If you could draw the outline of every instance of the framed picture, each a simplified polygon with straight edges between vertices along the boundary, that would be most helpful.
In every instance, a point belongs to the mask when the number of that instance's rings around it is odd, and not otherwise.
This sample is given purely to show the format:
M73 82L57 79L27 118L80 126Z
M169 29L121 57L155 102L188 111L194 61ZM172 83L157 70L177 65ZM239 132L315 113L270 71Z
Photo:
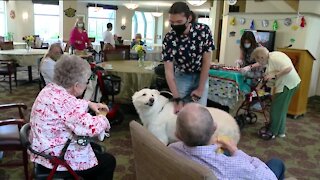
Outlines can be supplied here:
M85 15L81 14L77 14L77 18L80 19L82 19L85 24L86 22L86 20Z

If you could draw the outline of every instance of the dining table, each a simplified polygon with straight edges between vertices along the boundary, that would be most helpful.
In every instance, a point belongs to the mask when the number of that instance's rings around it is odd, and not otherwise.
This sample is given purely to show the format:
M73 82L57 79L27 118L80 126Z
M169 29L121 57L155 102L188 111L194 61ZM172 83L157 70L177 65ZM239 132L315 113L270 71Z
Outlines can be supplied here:
M29 49L31 50L23 49L12 49L10 50L0 50L0 60L12 60L16 61L17 64L21 66L27 66L28 68L28 74L29 80L31 83L32 79L32 67L34 66L38 67L39 65L39 59L44 56L47 52L47 50L45 49Z
M146 61L143 66L139 66L139 65L138 61L130 60L119 60L115 61L109 61L97 64L99 66L103 67L108 75L109 74L110 74L118 76L121 78L121 83L120 92L119 94L115 96L116 101L127 104L132 102L132 97L135 92L140 90L144 88L149 88L151 84L154 80L156 76L153 69L158 64L154 64L154 62L150 61Z

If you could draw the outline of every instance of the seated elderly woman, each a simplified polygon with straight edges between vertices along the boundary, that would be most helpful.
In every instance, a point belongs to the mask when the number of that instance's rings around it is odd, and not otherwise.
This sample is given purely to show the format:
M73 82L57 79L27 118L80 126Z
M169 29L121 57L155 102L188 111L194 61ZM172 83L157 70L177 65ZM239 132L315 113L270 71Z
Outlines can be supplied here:
M88 62L76 56L63 55L55 66L53 83L50 83L40 92L33 105L30 118L32 143L32 148L37 151L53 155L59 155L64 145L70 137L77 136L87 136L91 137L96 136L111 128L106 117L101 114L108 110L107 106L99 103L95 103L85 100L76 98L82 95L86 88L87 83L91 73L90 66ZM90 144L85 146L81 146L75 143L71 143L68 147L65 156L66 161L77 174L85 179L112 179L116 161L113 155L106 153L95 153ZM53 168L52 164L46 159L34 154L30 154L32 161L37 163L48 170ZM96 112L97 116L93 116L87 113L88 108ZM59 166L57 171L67 171L64 167Z
M40 68L40 72L44 79L46 84L53 82L54 70L55 65L57 60L60 58L63 53L60 43L55 43L51 45L48 51L48 52L41 61Z
M144 41L140 40L142 39L142 35L139 33L138 32L135 36L135 40L134 38L133 41L131 43L131 48L132 48L136 45L144 45Z

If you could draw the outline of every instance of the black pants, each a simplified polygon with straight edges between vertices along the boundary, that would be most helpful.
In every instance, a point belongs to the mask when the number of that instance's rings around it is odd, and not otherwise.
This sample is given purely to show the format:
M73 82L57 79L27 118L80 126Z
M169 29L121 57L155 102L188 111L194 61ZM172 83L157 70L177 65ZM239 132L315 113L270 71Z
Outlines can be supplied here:
M99 153L95 152L96 157L98 161L98 165L86 170L79 171L75 171L76 173L84 179L87 180L112 180L115 167L116 167L116 160L114 156L108 153ZM43 166L39 165L42 171L40 172L49 174L51 170L51 169L46 168Z
M94 179L99 180L112 180L115 167L116 167L116 160L114 156L108 153L95 153L96 157L98 161L98 165L86 170L80 171L76 171L77 174L86 180L86 179L90 180Z

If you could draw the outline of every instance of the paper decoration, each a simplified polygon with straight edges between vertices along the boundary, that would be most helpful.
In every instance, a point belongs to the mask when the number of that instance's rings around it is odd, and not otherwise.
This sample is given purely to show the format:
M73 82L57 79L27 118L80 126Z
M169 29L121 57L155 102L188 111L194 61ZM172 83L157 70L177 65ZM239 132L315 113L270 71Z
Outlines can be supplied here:
M284 25L286 26L290 26L292 23L292 22L291 18L286 18L284 21Z
M303 15L301 19L300 27L304 28L306 24L306 21Z
M263 28L264 27L268 27L269 23L269 21L267 20L263 20L262 23Z
M233 17L230 21L230 25L234 26L236 24L235 17Z
M240 18L240 20L239 21L241 25L245 24L246 21L245 18Z
M299 26L295 24L290 28L295 31L298 30Z
M250 29L252 30L256 29L255 28L254 20L251 21Z
M233 31L229 33L229 37L233 37L237 34L235 33L237 32Z
M240 32L241 37L242 36L245 30L246 29L241 29Z
M276 19L273 24L273 30L276 31L278 30L278 23Z
M290 41L292 43L296 42L295 41L295 38L291 38Z

